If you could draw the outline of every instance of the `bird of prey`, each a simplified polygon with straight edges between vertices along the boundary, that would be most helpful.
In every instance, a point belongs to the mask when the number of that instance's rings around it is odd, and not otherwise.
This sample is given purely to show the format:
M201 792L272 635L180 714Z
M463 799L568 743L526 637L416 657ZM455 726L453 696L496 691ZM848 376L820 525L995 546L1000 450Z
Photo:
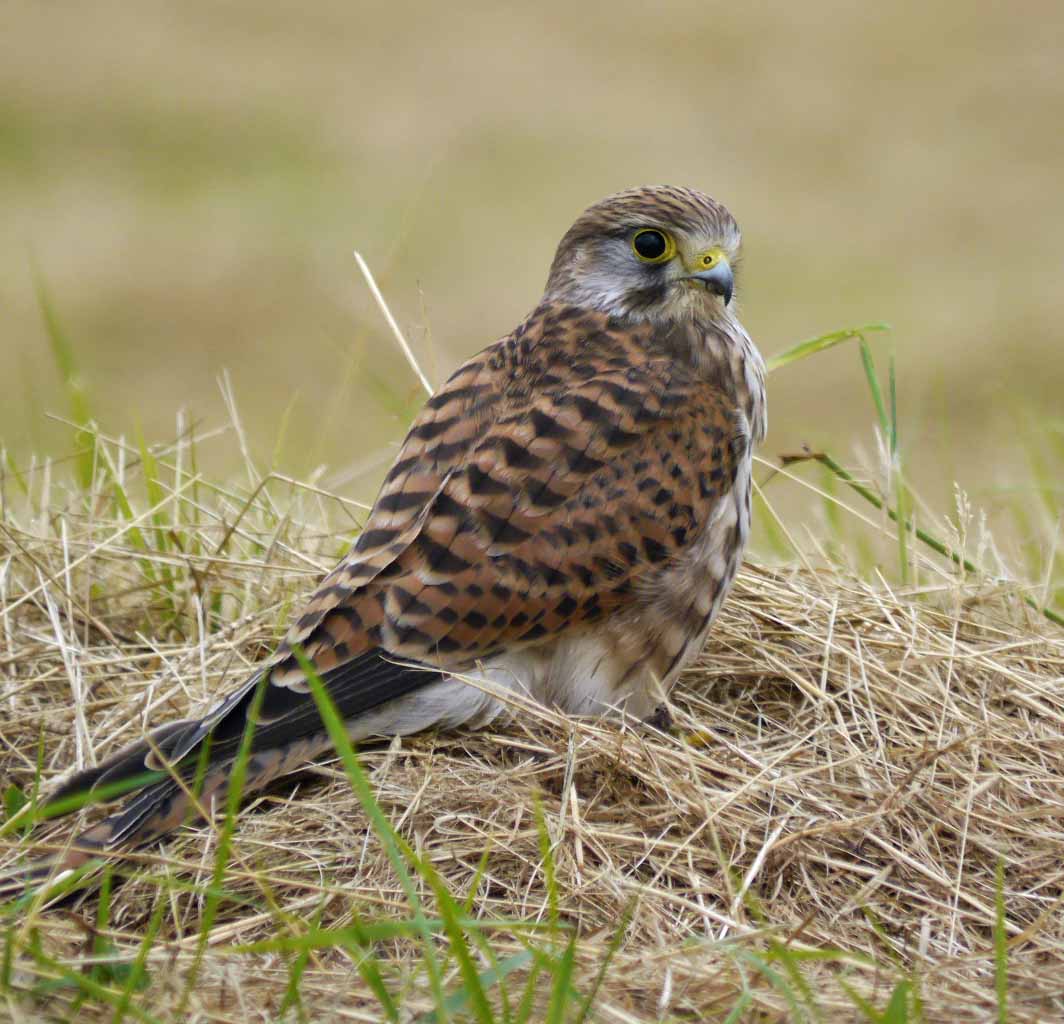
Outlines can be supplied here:
M257 694L261 702L250 745L245 792L251 792L332 749L296 652L310 660L355 741L441 727L482 726L514 713L513 692L575 715L651 716L684 666L698 653L735 575L750 528L752 449L766 433L764 362L735 314L734 277L741 242L738 226L724 205L693 189L650 185L610 195L581 214L559 243L539 305L511 333L472 357L424 404L387 475L365 526L347 556L325 577L271 658L201 718L172 723L61 786L54 798L165 771L79 838L54 868L74 868L94 855L151 841L188 820L196 768L203 807L222 799Z

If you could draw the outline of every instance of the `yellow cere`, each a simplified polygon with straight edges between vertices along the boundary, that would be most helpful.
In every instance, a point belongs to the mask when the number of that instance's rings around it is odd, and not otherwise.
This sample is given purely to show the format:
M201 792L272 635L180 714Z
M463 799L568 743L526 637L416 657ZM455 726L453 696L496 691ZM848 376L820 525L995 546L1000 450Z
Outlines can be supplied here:
M721 262L726 260L724 251L720 247L716 247L696 254L692 262L691 268L693 272L699 272L711 269Z

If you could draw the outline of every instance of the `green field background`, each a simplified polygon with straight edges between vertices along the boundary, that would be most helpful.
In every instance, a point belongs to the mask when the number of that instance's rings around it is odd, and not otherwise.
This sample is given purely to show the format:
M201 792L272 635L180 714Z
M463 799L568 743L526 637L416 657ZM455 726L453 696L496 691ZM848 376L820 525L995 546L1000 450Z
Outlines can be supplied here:
M108 432L173 437L179 408L207 426L226 419L217 379L228 369L254 457L300 475L327 463L327 481L358 498L372 493L387 443L398 440L421 397L358 276L350 250L362 250L434 383L462 359L510 329L538 299L555 243L578 212L603 194L639 183L694 185L727 202L744 228L746 258L739 283L742 318L766 355L836 328L883 319L894 326L876 352L896 351L903 449L915 491L947 511L955 478L991 513L1038 481L1030 462L1060 437L1064 406L1064 24L1060 4L626 3L231 3L6 3L0 40L0 369L0 440L17 461L70 450L70 433L45 415L68 410L33 287L36 264L74 349L95 417ZM809 442L852 461L874 452L873 414L855 350L844 346L772 376L767 458ZM790 484L773 492L784 512L800 518L799 490ZM238 458L235 443L211 447L211 459Z

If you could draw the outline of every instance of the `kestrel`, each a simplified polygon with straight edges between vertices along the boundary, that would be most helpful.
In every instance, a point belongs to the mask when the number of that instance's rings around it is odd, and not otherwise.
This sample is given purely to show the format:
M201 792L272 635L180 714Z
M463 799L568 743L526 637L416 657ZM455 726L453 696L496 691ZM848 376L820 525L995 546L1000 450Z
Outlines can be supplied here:
M210 741L200 800L222 800L258 683L267 679L244 786L248 793L332 749L293 649L309 657L355 741L440 727L482 726L513 713L513 691L571 714L652 715L685 665L698 653L737 571L750 528L752 450L766 432L764 362L734 313L733 274L741 246L738 225L723 205L692 189L654 185L619 192L586 209L561 240L540 303L513 332L466 361L422 408L387 476L364 528L346 557L325 577L272 657L202 718L163 725L146 739L62 784L54 798L166 769L171 775L149 784L80 838L58 867L75 867L96 853L153 840L181 824L191 814L187 789L205 741Z

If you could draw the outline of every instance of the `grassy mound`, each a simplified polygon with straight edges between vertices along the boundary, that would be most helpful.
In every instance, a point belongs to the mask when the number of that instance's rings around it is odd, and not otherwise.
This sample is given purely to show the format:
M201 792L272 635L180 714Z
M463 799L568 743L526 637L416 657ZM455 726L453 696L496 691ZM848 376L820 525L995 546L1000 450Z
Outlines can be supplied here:
M916 578L901 592L837 566L746 567L701 660L676 687L672 735L579 721L528 708L500 732L419 735L290 777L240 808L214 808L212 821L187 826L163 845L131 852L77 883L83 888L58 904L42 894L12 902L0 924L0 990L14 1019L143 1020L603 1020L991 1020L1048 1020L1064 1016L1064 831L1064 635L1013 586L992 582L910 548ZM0 872L70 839L72 821L33 823L37 798L66 769L91 763L159 721L195 712L236 681L276 642L296 603L348 545L364 509L320 487L268 473L222 487L196 472L200 440L190 432L157 450L82 431L81 485L59 485L60 465L5 473L0 541L1 772L7 820L0 843Z

